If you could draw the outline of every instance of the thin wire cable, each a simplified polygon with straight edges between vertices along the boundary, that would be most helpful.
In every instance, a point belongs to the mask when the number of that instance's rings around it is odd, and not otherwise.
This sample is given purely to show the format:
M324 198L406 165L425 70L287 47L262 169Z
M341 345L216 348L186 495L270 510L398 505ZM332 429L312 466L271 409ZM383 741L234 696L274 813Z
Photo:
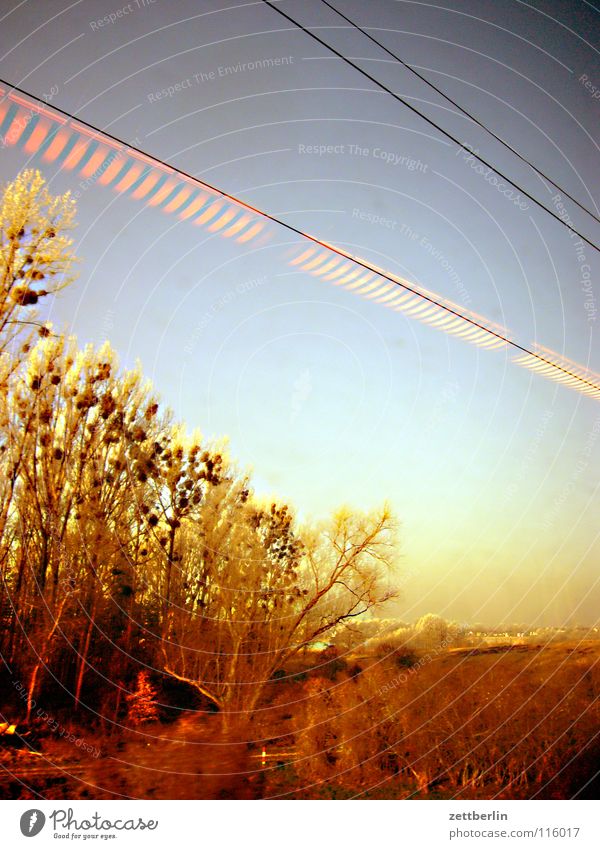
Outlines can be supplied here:
M307 240L345 259L382 278L496 338L518 350L574 379L598 393L599 386L575 372L534 351L441 301L409 285L406 281L400 280L374 265L318 238L271 214L251 205L231 194L173 165L166 160L153 155L126 141L55 105L49 106L40 98L0 78L0 83L41 104L46 111L54 111L123 146L191 181L204 188L216 193L238 205Z
M269 0L261 0L268 6L303 32L380 88L441 133L455 144L467 152L493 171L538 207L543 210L600 254L600 247L580 232L527 191L494 166L480 155L476 153L468 146L442 127L368 72L363 69L320 37L279 8Z
M553 186L599 224L600 218L591 211L517 150L508 142L497 134L471 113L399 56L388 48L366 30L355 22L326 0L320 1L329 8L405 68L413 74L457 109L468 119L482 129L497 141L509 150L537 174Z

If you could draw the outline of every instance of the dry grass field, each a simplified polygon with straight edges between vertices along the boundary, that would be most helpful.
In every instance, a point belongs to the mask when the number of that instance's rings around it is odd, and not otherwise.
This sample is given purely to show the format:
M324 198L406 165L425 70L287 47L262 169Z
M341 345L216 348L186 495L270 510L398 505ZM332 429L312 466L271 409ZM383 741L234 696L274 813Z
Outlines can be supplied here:
M249 721L237 723L223 732L218 714L184 712L176 721L148 724L143 730L103 733L71 725L67 716L56 716L56 723L97 750L91 754L59 733L39 733L34 749L2 736L0 794L6 798L406 798L484 799L503 798L593 798L598 788L597 772L600 750L600 642L587 641L537 646L500 646L377 656L326 659L317 663L297 660L293 668L281 672L270 688L268 700Z
M291 796L348 796L408 798L561 798L588 793L598 762L599 740L600 648L596 642L573 644L456 649L438 655L379 659L359 675L356 667L339 674L334 683L315 680L307 687L313 698L303 702L294 720L294 734L300 758L290 769Z

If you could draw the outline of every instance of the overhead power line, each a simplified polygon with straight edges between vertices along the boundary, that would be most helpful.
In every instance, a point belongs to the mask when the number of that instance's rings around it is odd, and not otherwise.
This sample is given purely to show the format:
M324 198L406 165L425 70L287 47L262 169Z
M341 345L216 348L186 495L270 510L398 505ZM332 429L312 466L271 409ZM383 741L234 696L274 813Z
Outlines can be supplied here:
M315 33L289 15L269 0L263 0L264 3L303 32L373 83L379 88L391 96L459 147L467 152L494 172L533 203L552 217L596 251L600 253L600 247L569 223L510 178L499 169L473 150L465 143L449 132L371 74L362 68Z
M510 144L468 111L426 77L372 35L364 28L354 22L327 0L321 0L321 2L391 57L442 97L468 119L482 129L511 152L538 175L549 183L584 212L600 224L600 218L563 188Z
M236 235L239 242L245 242L261 233L251 216L244 216L237 224L233 210L242 210L277 225L322 249L325 255L315 255L314 249L292 259L291 265L395 309L472 343L492 347L509 345L520 353L513 361L550 379L564 383L592 397L600 399L600 376L546 349L541 353L518 343L502 328L494 329L487 320L444 299L316 237L272 214L259 209L189 173L56 106L48 106L38 97L0 78L0 83L9 88L6 102L0 101L0 132L8 126L7 136L11 136L13 126L18 125L12 143L24 143L24 149L30 153L43 152L48 161L57 161L66 169L78 168L81 174L100 184L113 186L116 191L131 191L133 198L144 199L151 206L164 204L163 208L223 236ZM189 190L168 183L172 175L209 192L209 196L194 197ZM396 286L408 293L391 299L389 290ZM123 149L135 157L136 164L123 163ZM229 209L213 199L215 195L230 202ZM343 260L360 270L349 274ZM40 122L26 117L27 111L36 112ZM55 121L58 130L49 131L48 119ZM377 278L387 281L392 286L377 284ZM157 174L169 174L166 184ZM325 259L329 255L335 255L335 261ZM23 95L29 100L24 100L13 92ZM103 151L99 139L106 145Z

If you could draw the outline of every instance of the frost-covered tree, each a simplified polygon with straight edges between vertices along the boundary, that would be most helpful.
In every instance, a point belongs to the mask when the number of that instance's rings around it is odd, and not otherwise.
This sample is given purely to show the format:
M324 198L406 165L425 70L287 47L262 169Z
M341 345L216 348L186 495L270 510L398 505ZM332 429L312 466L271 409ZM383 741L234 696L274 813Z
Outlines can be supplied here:
M23 336L23 329L38 324L30 307L37 305L41 300L63 288L73 280L74 258L70 233L74 225L75 205L69 193L54 197L47 189L44 178L39 171L25 170L6 186L0 199L0 353L4 353L17 338Z
M417 622L415 626L415 639L418 644L426 648L438 648L447 642L448 634L448 625L447 621L437 614L429 613L421 617Z
M342 510L327 524L311 528L296 528L290 507L274 503L260 506L248 489L248 480L223 471L219 481L206 489L198 522L190 523L178 571L181 588L162 647L165 655L165 666L172 674L190 681L225 712L244 710L249 715L259 702L275 671L311 642L322 639L342 623L359 617L391 598L389 572L395 558L393 518L386 507L365 516Z

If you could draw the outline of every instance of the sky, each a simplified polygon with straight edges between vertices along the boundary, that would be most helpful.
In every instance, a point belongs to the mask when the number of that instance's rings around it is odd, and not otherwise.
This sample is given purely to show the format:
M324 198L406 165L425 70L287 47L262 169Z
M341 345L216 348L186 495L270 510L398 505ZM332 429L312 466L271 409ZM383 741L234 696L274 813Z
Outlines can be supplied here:
M593 624L600 609L598 510L599 503L600 405L597 401L515 365L510 350L485 351L319 278L288 262L303 240L288 230L270 224L263 238L239 245L41 161L14 147L0 146L0 180L10 180L25 165L40 167L55 192L71 189L78 197L77 254L82 258L80 279L53 302L50 319L86 343L109 339L126 367L139 360L167 405L208 438L227 435L232 458L252 469L257 492L290 501L302 519L324 518L342 504L367 511L388 500L401 524L400 597L392 612L410 621L430 611L465 623ZM522 346L543 346L598 373L599 252L577 245L571 232L517 191L477 172L476 160L262 2L51 0L44 2L0 3L0 77L293 225L505 327ZM589 2L426 2L336 0L337 6L529 159L598 217L599 211L600 17ZM600 245L600 225L348 24L317 0L283 1L280 7L480 154Z

